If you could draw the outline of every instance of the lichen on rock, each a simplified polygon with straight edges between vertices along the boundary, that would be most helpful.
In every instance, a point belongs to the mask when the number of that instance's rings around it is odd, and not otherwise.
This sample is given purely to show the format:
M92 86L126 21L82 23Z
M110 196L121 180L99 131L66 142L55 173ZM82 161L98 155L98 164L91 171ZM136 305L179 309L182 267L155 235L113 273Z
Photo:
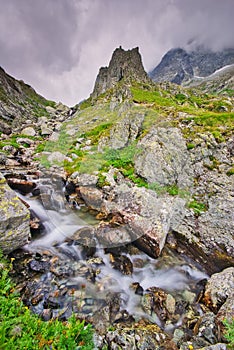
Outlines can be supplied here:
M3 252L7 254L16 249L21 247L27 243L30 237L30 229L29 225L30 221L30 215L28 210L24 204L19 199L14 191L10 189L1 173L0 174L0 248Z

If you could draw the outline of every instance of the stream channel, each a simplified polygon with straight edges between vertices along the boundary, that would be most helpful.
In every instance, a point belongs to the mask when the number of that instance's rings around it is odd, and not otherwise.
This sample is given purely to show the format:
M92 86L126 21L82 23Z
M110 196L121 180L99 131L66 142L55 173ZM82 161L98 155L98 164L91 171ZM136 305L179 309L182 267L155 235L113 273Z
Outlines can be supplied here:
M92 323L101 333L114 324L120 322L136 322L143 318L158 325L167 332L171 332L182 324L185 317L192 313L191 320L202 314L202 310L198 301L200 292L208 275L197 263L181 252L174 251L167 243L159 259L151 258L131 244L121 247L104 248L98 245L94 247L85 247L73 239L74 233L80 228L98 224L97 220L86 208L75 203L70 204L66 201L63 190L56 191L45 181L37 185L40 190L40 194L36 196L31 194L26 195L18 194L22 199L27 202L33 215L40 219L40 232L32 238L31 242L20 250L13 252L14 264L13 276L17 282L17 287L23 298L24 303L34 312L41 315L45 321L55 317L65 320L74 312L78 313L80 318Z

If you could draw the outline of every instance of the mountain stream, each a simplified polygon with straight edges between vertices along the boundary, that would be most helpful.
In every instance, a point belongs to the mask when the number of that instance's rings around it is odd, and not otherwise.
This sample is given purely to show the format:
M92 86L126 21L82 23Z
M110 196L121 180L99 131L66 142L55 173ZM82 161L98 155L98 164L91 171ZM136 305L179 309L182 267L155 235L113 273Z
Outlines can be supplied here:
M198 302L199 292L203 285L203 281L208 277L204 270L182 252L179 254L166 246L158 259L153 259L137 249L132 243L124 247L106 248L97 245L93 247L84 247L72 239L74 233L80 228L94 225L98 222L93 215L88 212L86 208L74 203L70 206L62 197L64 191L54 192L50 186L40 185L41 193L39 197L30 195L25 196L18 194L30 207L31 212L40 220L41 226L40 233L34 236L30 243L20 250L13 253L15 275L19 289L24 301L32 311L41 315L45 321L55 316L65 320L74 312L78 313L80 317L99 326L102 323L109 326L120 321L132 319L136 321L143 318L157 324L169 332L181 324L191 305L198 315L202 313Z

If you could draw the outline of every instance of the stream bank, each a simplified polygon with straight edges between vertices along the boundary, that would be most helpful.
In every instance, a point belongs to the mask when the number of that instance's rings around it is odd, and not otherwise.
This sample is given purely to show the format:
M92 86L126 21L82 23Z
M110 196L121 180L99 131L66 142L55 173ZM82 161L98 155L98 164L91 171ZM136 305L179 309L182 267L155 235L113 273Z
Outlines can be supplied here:
M18 195L29 206L31 213L31 231L35 236L23 249L12 252L10 257L14 259L12 275L25 304L34 312L38 314L46 321L57 317L65 321L74 311L82 319L93 324L96 332L96 347L101 350L105 346L112 350L119 346L123 349L188 349L189 344L197 350L225 340L220 335L223 317L231 318L233 314L232 299L233 267L219 275L222 281L225 280L225 292L220 299L220 291L217 287L217 280L212 284L213 273L200 264L198 259L192 259L187 249L179 244L172 232L167 235L167 239L159 257L154 259L142 251L134 241L119 246L107 245L102 246L97 240L100 236L96 235L95 244L90 245L90 233L100 232L100 227L108 228L113 234L116 221L111 214L107 219L91 206L87 207L78 190L69 194L67 189L73 187L64 178L56 177L48 181L47 177L31 181L35 184L27 191L25 182ZM12 181L8 183L19 191L19 181ZM38 227L33 229L32 223L38 221ZM216 302L212 299L215 294ZM11 175L5 178L12 179Z

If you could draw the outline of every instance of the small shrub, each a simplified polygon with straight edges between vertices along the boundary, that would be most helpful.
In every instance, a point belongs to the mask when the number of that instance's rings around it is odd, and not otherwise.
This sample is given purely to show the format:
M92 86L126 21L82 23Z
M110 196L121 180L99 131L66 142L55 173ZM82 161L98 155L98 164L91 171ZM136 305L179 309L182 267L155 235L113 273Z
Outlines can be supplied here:
M186 95L182 94L183 93L179 93L175 95L176 100L177 100L182 103L184 103L187 99Z
M112 125L112 123L103 123L84 133L86 134L82 135L87 138L92 138L92 143L96 144L99 139L101 135L102 134L109 129Z
M174 196L179 194L179 189L177 185L169 185L171 186L166 186L166 190L170 195Z
M40 145L39 143L35 149L35 153L40 153L44 151L45 147L45 143L43 142L40 143Z

